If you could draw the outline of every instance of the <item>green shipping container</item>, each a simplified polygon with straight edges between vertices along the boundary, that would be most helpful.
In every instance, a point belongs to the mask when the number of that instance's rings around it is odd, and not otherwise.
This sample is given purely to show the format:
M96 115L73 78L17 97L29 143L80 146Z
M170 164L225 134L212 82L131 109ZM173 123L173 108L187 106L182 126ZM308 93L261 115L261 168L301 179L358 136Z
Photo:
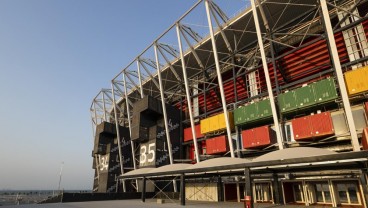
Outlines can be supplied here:
M270 100L269 99L265 99L267 100L264 100L257 102L258 106L258 113L260 121L262 119L266 119L272 117L272 113Z
M250 104L244 107L245 118L245 122L247 123L257 119L258 118L257 107L256 103L251 103L253 104Z
M246 107L241 107L234 110L234 121L235 125L240 125L244 123L245 123L245 110L244 108Z
M328 78L312 84L311 85L313 88L315 95L316 101L318 104L323 103L329 102L333 101L338 98L338 95L335 83L333 79L332 78Z
M280 109L281 113L286 113L292 111L297 110L298 107L297 102L294 91L289 91L278 95L278 102Z
M234 110L234 121L235 125L243 125L249 123L255 122L272 117L272 114L271 107L269 99L267 99L261 101L244 106Z
M308 86L301 87L295 90L294 89L298 108L300 109L309 107L317 104L315 96L313 89L311 85L306 85Z

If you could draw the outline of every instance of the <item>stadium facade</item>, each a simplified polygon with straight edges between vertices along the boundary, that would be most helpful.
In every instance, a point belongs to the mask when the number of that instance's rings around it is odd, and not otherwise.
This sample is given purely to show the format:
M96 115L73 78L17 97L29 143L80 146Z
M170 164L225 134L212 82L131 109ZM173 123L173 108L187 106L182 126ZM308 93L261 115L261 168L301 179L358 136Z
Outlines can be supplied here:
M368 194L367 187L368 130L367 126L368 104L368 2L364 0L341 0L337 1L321 0L258 0L243 1L246 8L231 18L214 1L204 0L198 2L120 72L111 82L111 89L102 89L93 100L91 110L95 146L92 154L95 173L94 192L142 192L142 200L145 201L145 193L152 192L156 197L179 198L182 204L187 200L214 201L240 201L249 195L254 203L310 205L319 205L335 207L367 207ZM205 15L207 32L197 31L194 24L188 24L192 15Z

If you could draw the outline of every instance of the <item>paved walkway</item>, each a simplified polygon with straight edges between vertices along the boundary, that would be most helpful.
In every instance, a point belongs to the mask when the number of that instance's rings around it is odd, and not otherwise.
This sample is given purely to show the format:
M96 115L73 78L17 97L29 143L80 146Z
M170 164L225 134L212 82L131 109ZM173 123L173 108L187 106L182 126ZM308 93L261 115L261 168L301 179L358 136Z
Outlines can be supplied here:
M66 203L44 204L39 205L37 204L30 205L10 206L0 206L3 208L7 207L8 208L17 208L15 207L24 208L123 208L121 207L128 208L184 208L179 203L179 201L175 201L175 203L170 201L166 201L166 203L162 204L157 204L156 200L149 199L144 203L139 200L125 200L103 201L81 202ZM184 207L197 208L243 208L243 203L227 202L205 202L191 201L187 201L186 206ZM283 208L281 207L290 208L303 208L304 206L289 205L285 205L259 204L255 204L255 208ZM307 208L312 208L315 206L310 206Z

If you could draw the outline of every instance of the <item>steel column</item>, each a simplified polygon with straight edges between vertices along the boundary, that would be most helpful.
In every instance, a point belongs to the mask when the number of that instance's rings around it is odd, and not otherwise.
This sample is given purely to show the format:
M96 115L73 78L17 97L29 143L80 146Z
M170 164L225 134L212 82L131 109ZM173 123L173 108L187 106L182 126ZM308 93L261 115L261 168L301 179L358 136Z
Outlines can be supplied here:
M186 70L186 66L184 58L184 54L183 54L181 38L180 33L179 25L177 25L176 28L178 41L180 53L180 57L182 65L183 77L185 86L187 102L188 104L189 113L191 126L195 151L196 159L197 162L200 162L198 147L197 139L195 129L195 125L193 117L193 113L192 110L193 110L190 96L190 92L187 74Z
M212 25L212 21L210 11L209 1L212 1L210 0L205 0L205 4L208 22L210 31L212 46L213 49L215 62L217 75L221 98L224 115L226 124L226 127L231 157L233 158L235 157L233 144L231 134L230 124L229 119L227 107L225 98L223 84L219 62L216 43L215 40L214 33Z
M254 22L255 24L258 41L259 47L261 54L263 68L266 80L267 88L269 96L271 107L275 128L278 144L279 150L284 149L283 143L283 139L280 131L280 127L276 109L274 95L273 97L273 92L268 69L267 61L264 48L263 41L260 28L259 21L257 13L255 4L255 0L251 0Z
M114 112L115 124L117 135L118 150L119 158L119 162L121 173L122 174L124 174L123 159L121 149L121 141L120 132L119 130L120 126L118 120L117 114L117 110L115 98L114 87L113 80L111 84L112 95ZM123 180L123 191L126 192L125 180L124 182Z
M218 196L218 200L219 202L223 202L224 200L224 195L223 184L222 180L221 175L219 175L217 176L217 180Z
M335 69L337 79L345 112L347 119L349 129L351 136L351 140L353 151L360 151L360 147L355 125L354 122L351 107L348 96L345 83L343 74L335 40L328 9L326 0L320 0L321 10L322 14L322 18L325 28L327 34L327 38L328 46L331 57L332 64Z
M252 183L252 178L250 173L250 169L249 168L245 168L244 172L245 180L245 196L250 196L251 198L251 207L248 208L253 208L254 206L253 202L254 202L253 196Z
M185 206L186 199L185 190L185 176L183 172L180 177L180 204L184 206Z
M143 182L142 186L142 190L141 197L142 202L145 202L146 196L146 177L143 177L142 182Z

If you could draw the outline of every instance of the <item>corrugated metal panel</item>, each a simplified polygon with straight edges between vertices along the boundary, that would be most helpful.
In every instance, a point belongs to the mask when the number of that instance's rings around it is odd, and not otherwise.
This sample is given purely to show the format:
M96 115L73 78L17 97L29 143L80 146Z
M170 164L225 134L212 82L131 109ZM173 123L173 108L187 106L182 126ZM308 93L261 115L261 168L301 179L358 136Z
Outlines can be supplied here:
M245 123L245 116L244 107L240 107L234 110L234 121L235 125L239 125Z
M316 115L307 116L295 119L292 120L292 124L295 141L296 140L310 139L323 136L333 135L334 133L334 128L330 112L324 112L326 113L314 114Z
M309 116L304 116L306 117L297 118L292 120L292 126L295 140L301 140L310 138L314 137L312 135L312 129L311 129Z
M333 78L328 78L308 85L303 87L298 88L294 90L278 95L278 100L281 112L285 113L297 110L298 109L302 109L321 104L335 100L338 96Z
M293 91L289 91L278 95L278 103L280 107L280 111L283 113L284 113L296 110L298 107L297 101L295 96L295 92Z
M355 70L349 71L345 73L345 80L347 88L348 94L351 95L355 95L363 92L368 91L368 81L367 83L368 77L368 66L366 66Z
M316 105L316 100L313 89L311 85L307 85L307 86L302 87L295 90L295 98L296 96L297 104L298 108L305 108L314 105Z
M364 127L362 134L362 138L361 142L363 147L363 150L368 150L368 140L367 142L368 138L368 127L366 127L365 129Z
M205 134L226 129L226 125L224 113L220 114L218 114L218 115L207 118L200 121L201 129L200 128L201 134ZM234 130L234 121L233 114L232 112L228 112L229 119L230 125L231 130Z
M309 122L311 126L312 131L312 135L315 137L325 136L334 134L334 129L330 112L324 112L326 113L322 113L309 116L310 122Z
M259 119L263 119L270 118L272 117L272 113L270 101L269 99L267 99L257 102L258 106L258 113Z
M216 154L225 153L230 150L229 149L227 142L227 137L225 136L220 136L212 138L206 140L206 148L207 154Z
M261 101L247 105L248 106L243 106L234 110L235 125L241 125L258 121L270 118L272 117L272 114L271 107L269 99L266 99Z
M336 86L334 81L332 78L328 78L311 84L313 88L315 94L316 102L319 103L323 103L334 100L338 97Z
M253 146L252 143L255 139L255 134L254 129L247 129L249 130L244 130L241 132L242 136L243 149L244 148L249 148Z
M257 107L255 103L251 103L251 104L244 106L243 109L244 123L248 123L250 121L254 120L256 118L257 114Z
M274 131L268 126L262 126L255 128L251 129L242 131L242 134L243 148L249 149L247 148L257 148L267 146L271 144L276 143L276 136Z
M192 129L190 126L189 128L185 128L184 131L184 139L183 141L185 142L193 140L192 130L190 129ZM201 134L201 129L200 124L199 124L195 126L195 130L196 136L197 138L201 138L205 136Z

